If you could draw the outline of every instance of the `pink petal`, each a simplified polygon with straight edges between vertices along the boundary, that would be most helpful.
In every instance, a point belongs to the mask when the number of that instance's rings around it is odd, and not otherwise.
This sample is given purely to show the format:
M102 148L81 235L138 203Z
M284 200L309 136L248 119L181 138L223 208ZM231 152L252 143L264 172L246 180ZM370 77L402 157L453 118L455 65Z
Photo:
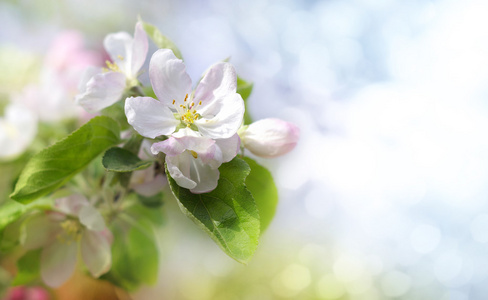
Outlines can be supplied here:
M151 84L156 95L160 101L166 105L171 106L174 99L177 105L183 104L185 96L190 94L192 82L189 76L186 72L186 68L182 60L178 59L170 49L158 49L153 55L150 62L149 73Z
M106 227L105 222L99 211L92 206L90 205L86 205L81 208L81 209L79 213L79 217L80 223L84 225L88 230L100 231L105 229Z
M74 272L77 260L77 251L78 245L76 242L66 243L55 242L42 249L40 267L41 277L47 285L54 288L60 286L69 279Z
M151 152L155 155L156 155L161 152L165 153L167 155L171 156L175 156L180 154L185 151L185 149L181 143L175 138L171 137L167 139L167 140L156 143L154 143L151 147Z
M55 200L55 207L60 211L64 213L69 215L78 216L78 215L80 211L83 206L89 205L88 201L84 196L75 194L64 198L59 198Z
M296 145L298 141L300 132L298 127L291 123L279 119L267 118L250 124L246 130L241 135L242 142L245 148L249 150L254 154L261 157L271 158L286 154L292 150Z
M159 174L155 177L146 180L141 183L133 182L132 178L136 178L140 172L147 172L148 169L142 170L133 172L133 174L131 178L131 184L133 189L139 194L146 197L150 197L155 195L164 189L167 184L167 180L165 176L161 174Z
M89 230L85 230L81 239L81 255L86 266L90 272L94 277L98 277L105 273L109 271L111 266L111 248L110 244L105 236L104 237L103 231L97 232Z
M125 112L129 124L133 126L136 131L143 136L150 138L154 138L161 135L168 135L174 132L179 122L174 116L170 109L161 103L161 102L149 97L137 97L135 98L131 97L126 99L125 106Z
M119 72L108 72L96 74L88 81L85 92L76 96L75 101L89 112L95 112L112 105L120 99L124 91L126 84L126 80L125 75Z

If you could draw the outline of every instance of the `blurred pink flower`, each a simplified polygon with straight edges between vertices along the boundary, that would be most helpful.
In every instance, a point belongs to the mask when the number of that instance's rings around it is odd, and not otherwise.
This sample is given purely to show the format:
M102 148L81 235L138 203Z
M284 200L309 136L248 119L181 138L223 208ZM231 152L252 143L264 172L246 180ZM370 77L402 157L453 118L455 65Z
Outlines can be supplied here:
M25 223L23 228L22 243L23 247L28 250L42 248L40 267L41 271L41 277L48 286L59 287L71 277L75 269L79 256L93 277L98 277L108 271L111 266L111 251L112 235L106 226L103 218L100 214L83 196L73 195L67 198L56 199L56 205L57 211L50 211L32 216Z
M77 87L85 69L89 66L101 65L102 61L102 57L99 53L85 49L83 36L78 31L67 31L61 33L56 37L46 55L40 74L39 82L28 86L20 93L13 96L13 101L22 103L38 115L40 120L51 122L69 118L80 117L83 110L76 105L74 98L78 90Z
M50 299L49 294L46 290L40 287L34 287L18 286L16 287L12 287L9 291L6 298L3 300L48 300Z

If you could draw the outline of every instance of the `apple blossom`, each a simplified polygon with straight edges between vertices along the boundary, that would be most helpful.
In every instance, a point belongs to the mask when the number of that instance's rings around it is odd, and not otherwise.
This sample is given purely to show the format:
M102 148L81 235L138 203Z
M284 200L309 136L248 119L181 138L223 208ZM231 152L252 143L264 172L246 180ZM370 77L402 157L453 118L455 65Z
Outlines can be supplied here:
M203 136L213 139L224 139L232 137L238 130L242 122L244 111L244 103L241 96L236 92L237 80L235 69L230 63L222 62L213 65L204 76L192 95L192 82L182 61L176 57L170 49L160 49L154 53L151 59L149 69L149 76L154 92L159 100L148 97L132 97L126 99L125 112L130 125L143 136L150 138L154 138L161 135L169 135L179 128L188 128L192 131L198 132Z
M234 158L239 150L240 144L240 140L237 134L225 139L212 139L204 137L188 128L184 128L175 133L167 140L153 144L150 150L155 154L162 152L166 154L166 163L170 176L176 181L179 186L189 189L193 193L206 193L216 188L218 183L219 175L218 167L224 162L228 162Z
M131 87L138 84L137 77L141 68L145 61L148 49L148 43L147 36L140 21L135 25L135 31L133 39L127 32L120 32L107 35L104 41L104 46L110 57L112 62L106 61L107 67L101 71L93 68L87 70L81 81L79 86L80 92L76 97L76 102L89 112L95 112L100 110L113 104L119 100L127 87Z
M291 151L296 145L299 138L299 128L294 124L278 119L272 118L268 118L253 123L247 126L243 126L239 131L239 133L243 146L254 154L261 157L267 158L271 158L283 155Z
M70 278L75 269L79 253L87 268L94 277L98 277L108 271L111 266L111 244L112 236L99 212L83 197L78 195L74 195L67 198L56 199L56 205L57 211L48 211L33 216L26 221L23 228L22 245L28 250L42 248L40 267L41 271L41 277L46 284L52 287L59 287Z
M37 118L33 113L20 103L9 103L5 109L5 113L4 117L0 117L0 159L6 159L13 158L24 152L34 139L37 133Z

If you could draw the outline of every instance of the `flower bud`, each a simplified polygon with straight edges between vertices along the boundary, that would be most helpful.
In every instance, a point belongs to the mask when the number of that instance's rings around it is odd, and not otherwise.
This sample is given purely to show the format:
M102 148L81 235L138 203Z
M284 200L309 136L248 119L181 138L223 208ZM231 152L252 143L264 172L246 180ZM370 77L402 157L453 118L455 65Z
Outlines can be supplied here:
M240 135L243 146L254 154L261 157L270 158L281 156L291 151L296 145L299 138L299 128L293 124L279 119L269 118L252 123L241 131Z

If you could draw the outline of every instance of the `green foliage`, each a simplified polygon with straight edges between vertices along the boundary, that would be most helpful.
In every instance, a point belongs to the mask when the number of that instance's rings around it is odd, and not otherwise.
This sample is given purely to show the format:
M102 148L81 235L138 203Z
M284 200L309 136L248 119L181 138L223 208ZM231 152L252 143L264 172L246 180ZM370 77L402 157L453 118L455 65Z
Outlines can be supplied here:
M150 166L154 162L150 161L142 160L136 155L130 151L123 148L113 147L106 151L103 157L102 162L103 166L109 171L118 172L132 172L132 171L144 169Z
M263 232L270 224L275 214L278 201L278 192L271 174L267 169L257 163L253 159L246 157L243 159L249 164L251 171L249 175L246 179L246 185L247 187L254 197L257 206L259 211L261 224L261 232Z
M40 277L40 258L42 248L37 250L29 251L17 261L17 272L16 276L13 280L12 285L16 286L17 285L23 285L28 284L36 280Z
M108 274L102 277L129 291L133 291L142 284L155 284L157 279L159 265L158 262L158 251L154 234L151 225L147 219L143 217L144 213L140 215L128 214L121 215L119 220L115 222L111 229L114 235L114 241L112 247L112 267ZM144 212L144 208L138 210L138 213Z
M138 199L140 202L142 204L146 206L151 208L155 208L159 207L163 205L163 193L161 192L155 195L147 197L146 196L138 195Z
M172 41L161 33L156 27L148 23L141 21L144 29L147 34L155 44L155 45L161 49L171 49L177 58L182 59L182 56L180 51Z
M253 88L253 83L247 82L238 76L237 79L237 93L239 93L242 97L244 101L245 105L244 124L247 125L252 123L252 119L249 112L248 108L248 104L247 100L251 93Z
M217 188L206 194L193 194L187 189L181 187L168 175L168 180L172 191L182 211L210 236L229 256L242 263L247 263L253 255L257 247L260 233L260 216L253 197L245 185L245 180L251 171L248 164L243 160L236 157L230 162L224 164L219 168L220 176Z
M120 131L118 123L109 117L103 116L99 116L92 119L66 138L47 148L32 157L22 172L17 183L14 192L9 196L13 199L22 203L28 203L53 191L60 187L80 171L84 169L90 162L108 148L120 142Z

